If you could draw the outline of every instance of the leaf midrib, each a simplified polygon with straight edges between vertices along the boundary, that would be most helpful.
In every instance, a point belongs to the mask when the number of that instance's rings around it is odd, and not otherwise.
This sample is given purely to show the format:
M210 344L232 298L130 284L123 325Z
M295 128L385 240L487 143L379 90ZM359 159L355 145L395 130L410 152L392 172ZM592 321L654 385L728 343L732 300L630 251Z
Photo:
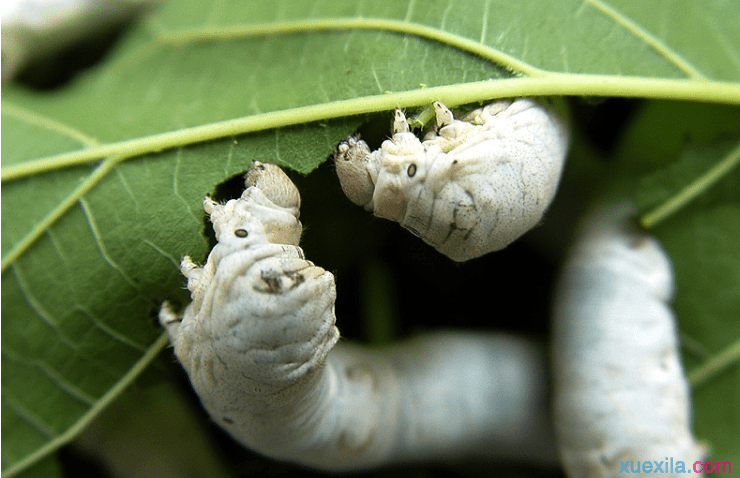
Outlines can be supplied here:
M320 18L228 27L192 29L160 34L142 47L134 54L119 61L119 66L143 55L150 54L163 45L195 44L206 41L232 40L242 38L335 30L374 30L408 34L439 42L472 54L521 74L531 77L553 78L564 74L542 70L494 48L442 29L407 21L377 18L350 17L346 18ZM301 119L300 108L285 110L288 114L286 120L273 123L259 115L252 115L267 126L260 128L240 122L241 128L235 131L230 130L228 121L203 125L211 134L199 140L198 127L161 134L162 148L170 148L228 136L341 116L329 107L326 114L319 113L305 120ZM627 17L598 0L585 1L647 44L680 70L694 79L707 79L676 52ZM3 170L2 181L75 164L71 154L45 158L44 168L35 169L27 163ZM91 148L95 153L80 152L75 157L78 162L85 162L118 153L115 147L118 143L104 145L99 149ZM54 129L89 144L96 141L70 127L63 125ZM126 141L131 157L151 152L136 148L137 139ZM361 108L340 115L356 114L380 111L385 108L378 107L365 110ZM189 142L178 135L178 131L185 131L190 138ZM397 104L394 106L420 106L413 104ZM221 133L216 132L220 128L224 128ZM166 135L172 135L167 142ZM611 94L605 91L604 96Z
M71 152L64 160L29 173L36 174L110 156L77 189L36 228L3 260L2 269L13 263L29 246L119 163L127 159L160 150L165 143L170 148L262 130L351 115L389 110L397 106L404 107L419 106L437 99L453 105L506 96L527 95L586 94L596 96L639 96L651 98L715 101L740 104L740 84L698 80L704 76L656 38L655 44L647 43L692 79L688 80L668 80L644 78L628 78L606 75L579 75L548 72L469 39L419 24L379 19L387 25L391 22L405 28L398 30L368 26L373 19L339 19L343 21L366 22L347 29L377 29L412 34L437 41L440 39L416 33L415 30L441 32L444 38L463 40L459 43L442 42L520 72L528 74L531 78L482 82L415 90L392 94L308 106L236 119L229 122L235 129L220 128L221 123L212 123L193 128L120 142L95 146L96 140L67 125L36 115L41 121L33 123L92 146L85 151L92 155L76 162L69 161ZM160 337L133 368L67 432L36 452L31 458L43 456L71 438L115 396L165 344L166 340ZM198 33L191 31L163 35L148 45L165 44L178 35ZM23 460L2 476L9 476L28 465L28 460ZM167 135L176 135L176 141L171 143L152 141ZM217 136L206 136L202 139L195 133L198 128L206 129ZM584 0L592 6L610 8L596 0ZM628 22L623 26L634 34L641 33L641 29L629 30L630 19L620 16ZM149 149L138 150L131 145L143 141ZM3 181L15 179L9 175L3 169ZM5 104L3 113L14 106ZM677 56L673 60L665 52L673 53ZM720 93L708 93L716 87ZM477 49L487 54L477 54ZM304 31L316 31L316 27ZM266 24L274 28L277 24ZM462 47L469 44L471 49Z
M640 97L646 98L720 102L740 105L740 84L734 83L687 79L681 80L622 77L610 75L580 75L557 73L550 73L536 78L522 78L466 83L419 89L396 93L363 97L295 108L249 116L115 143L111 143L31 161L3 169L2 182L98 160L111 155L86 180L28 234L12 248L2 261L2 272L19 257L53 224L85 194L122 161L147 154L207 141L276 128L348 116L430 104L437 99L451 106L503 97L524 96L578 95Z

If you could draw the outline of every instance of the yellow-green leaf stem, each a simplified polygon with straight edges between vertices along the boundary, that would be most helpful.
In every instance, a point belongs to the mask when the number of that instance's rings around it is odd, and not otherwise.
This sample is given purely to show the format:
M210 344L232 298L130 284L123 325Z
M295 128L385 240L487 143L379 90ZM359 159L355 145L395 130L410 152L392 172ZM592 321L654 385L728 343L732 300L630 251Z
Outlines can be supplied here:
M165 44L185 44L206 41L286 34L333 30L374 30L387 31L412 35L442 43L476 55L480 57L531 77L546 75L545 71L481 43L435 28L424 25L389 19L361 18L332 18L300 20L285 22L204 29L185 30L161 35L157 40Z
M550 73L543 77L482 81L362 97L259 114L93 147L83 150L51 156L4 168L1 173L3 182L96 160L113 155L133 157L211 140L264 130L341 117L429 104L437 99L450 106L499 98L525 96L567 96L571 95L636 97L740 104L740 84L705 80L637 78L602 75L586 75Z
M200 126L157 135L143 136L146 132L128 134L130 140L99 145L97 140L55 120L25 112L4 101L3 112L77 140L87 149L31 161L26 164L3 168L1 181L52 171L76 164L102 160L96 169L81 179L85 181L25 236L2 261L3 270L11 264L41 235L104 177L126 159L167 149L256 131L357 114L387 111L399 106L412 107L426 105L437 99L453 105L510 96L562 95L621 96L740 104L740 84L701 80L681 54L671 55L670 48L647 30L596 0L584 0L582 8L596 7L618 27L628 31L670 62L674 74L679 70L689 77L685 80L662 80L657 78L583 75L554 73L539 69L524 61L482 44L489 24L484 20L480 43L436 28L399 21L366 19L315 20L246 27L247 34L256 35L288 34L320 30L377 29L417 36L448 45L485 58L526 77L406 91L272 112L223 122L206 124L192 117L174 125L195 124ZM141 371L167 340L161 337L144 356L69 429L6 471L2 477L15 475L69 441ZM189 44L208 39L206 33L213 30L183 31L157 37L143 48L128 50L134 53L122 61L138 61L145 53L163 48L176 50L181 47L188 54ZM246 33L244 27L219 29L223 38L211 37L214 41L228 41ZM178 24L178 19L156 18L152 25ZM738 351L729 361L725 358L722 367L737 362ZM106 65L107 72L123 65L120 61ZM171 250L167 249L165 254L176 267ZM218 19L203 17L210 24L218 24ZM240 112L222 115L218 119L237 116ZM521 49L507 47L506 51L521 53ZM241 18L229 16L229 21L240 22ZM83 110L85 105L78 101L75 105ZM488 3L482 16L488 17ZM103 144L109 138L100 133ZM652 72L644 68L630 71ZM590 71L580 63L581 71ZM146 158L156 163L158 157ZM593 71L620 71L615 69Z
M676 212L688 203L710 187L729 172L740 163L740 143L723 160L714 165L711 169L684 188L674 196L653 210L648 213L643 215L640 219L642 226L649 229L653 227Z
M735 342L718 354L688 374L688 380L691 385L696 388L705 383L710 379L730 366L740 362L740 340Z
M108 158L101 164L68 196L59 204L25 236L13 246L12 250L2 260L1 271L3 272L12 264L42 235L64 214L75 204L106 175L110 171L118 164L128 157L119 155Z
M28 124L32 124L78 141L89 146L99 145L97 140L67 125L50 118L42 116L19 106L4 102L2 106L2 113L16 118Z

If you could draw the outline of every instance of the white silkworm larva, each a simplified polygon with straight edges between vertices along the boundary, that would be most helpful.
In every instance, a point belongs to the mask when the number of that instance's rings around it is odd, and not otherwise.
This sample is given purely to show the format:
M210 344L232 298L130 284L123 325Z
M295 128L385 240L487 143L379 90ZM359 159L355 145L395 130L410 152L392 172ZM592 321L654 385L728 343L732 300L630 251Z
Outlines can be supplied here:
M629 207L619 207L602 211L588 219L563 273L555 301L553 348L555 387L555 422L561 458L570 477L616 477L625 468L633 471L643 463L663 463L663 476L673 476L677 469L669 470L669 462L684 461L687 470L707 452L692 436L689 387L680 364L674 316L668 304L673 295L673 277L670 261L656 240L629 223Z
M393 136L382 143L381 148L371 152L367 144L356 137L350 137L335 148L334 159L342 188L349 199L378 216L396 221L439 251L455 261L464 261L504 248L538 223L555 195L568 148L569 134L561 118L549 109L531 99L520 99L513 101L498 101L471 112L462 119L454 119L451 111L438 101L434 103L439 130L430 132L422 142L412 133L402 111L396 109Z
M325 470L354 470L398 462L451 459L472 456L495 457L554 465L556 457L548 411L543 349L531 342L513 337L470 333L437 333L377 351L338 341L334 312L335 290L333 275L305 260L298 244L301 226L297 219L298 193L290 181L275 165L260 165L247 176L247 189L240 198L220 205L206 198L204 205L212 220L218 241L203 268L185 257L181 267L193 300L180 317L165 303L159 315L179 358L203 404L215 422L245 446L267 456Z

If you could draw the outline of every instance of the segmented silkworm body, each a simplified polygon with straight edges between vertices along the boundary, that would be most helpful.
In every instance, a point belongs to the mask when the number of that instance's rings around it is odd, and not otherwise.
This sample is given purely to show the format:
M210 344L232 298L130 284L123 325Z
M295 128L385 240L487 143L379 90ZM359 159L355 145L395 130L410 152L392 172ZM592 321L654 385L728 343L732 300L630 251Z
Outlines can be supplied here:
M218 242L202 268L186 257L181 264L193 300L180 317L165 303L159 317L193 386L212 418L242 444L267 456L327 470L353 470L402 461L437 460L480 455L536 461L555 461L555 453L547 412L542 348L519 338L467 333L438 333L379 351L345 343L337 344L334 309L336 294L333 275L305 260L299 247L298 194L291 182L276 166L260 165L247 176L247 188L240 198L222 205L205 198L204 207L212 219Z
M458 121L442 103L434 103L439 129L430 133L421 141L412 133L401 110L396 110L392 139L384 141L378 150L372 152L365 142L356 137L350 137L335 148L334 160L342 188L349 199L378 216L396 221L439 251L456 261L465 261L505 247L538 223L555 195L568 148L569 134L561 118L549 109L530 99L498 101L475 110Z
M669 305L673 292L673 277L670 261L656 240L629 223L630 208L620 207L601 211L587 220L564 271L555 301L554 332L555 417L561 457L570 477L617 477L626 462L634 469L636 462L664 462L670 459L687 463L686 470L706 452L692 437L689 389L679 359L675 320ZM667 468L662 475L674 476Z

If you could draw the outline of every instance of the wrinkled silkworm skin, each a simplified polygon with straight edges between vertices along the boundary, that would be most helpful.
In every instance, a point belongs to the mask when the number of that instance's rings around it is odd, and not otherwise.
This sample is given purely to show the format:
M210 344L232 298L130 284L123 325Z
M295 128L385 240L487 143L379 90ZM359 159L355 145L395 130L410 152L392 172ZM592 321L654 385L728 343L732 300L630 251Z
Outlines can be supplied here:
M629 222L631 210L627 206L602 211L587 219L559 283L555 304L553 338L555 389L555 420L561 458L570 477L620 477L621 461L663 461L671 458L684 461L688 468L706 455L706 450L696 442L691 432L690 390L680 363L675 319L669 305L674 289L671 263L657 241Z
M547 400L547 382L544 349L533 342L511 336L460 332L439 332L420 336L379 350L342 342L328 355L326 363L326 380L334 385L324 387L327 394L334 388L332 400L326 399L325 422L334 424L324 428L333 432L326 451L333 455L329 461L315 454L302 463L322 469L336 471L355 470L384 465L414 462L449 462L472 459L488 462L495 460L515 460L552 467L557 458Z
M383 142L380 149L371 152L366 143L356 137L350 137L335 148L334 159L342 188L349 199L380 217L396 221L439 251L455 261L465 261L503 248L539 223L556 192L568 148L569 134L562 119L551 110L530 99L520 99L513 101L498 101L471 112L462 119L454 119L451 111L438 101L434 105L439 129L430 133L421 141L412 133L401 110L396 110L393 137Z
M284 430L295 428L293 413L299 413L318 382L323 380L320 366L340 336L335 324L334 305L336 294L333 276L305 259L298 245L302 227L298 219L299 196L295 187L280 169L273 165L257 163L247 175L247 182L260 185L247 187L241 197L221 205L206 197L203 208L209 213L218 241L203 267L196 266L188 257L182 258L181 271L187 278L192 301L180 317L165 303L160 313L160 321L166 329L175 351L202 403L213 419L248 447L273 455L275 449L291 445L290 437L280 437Z
M301 232L290 188L281 182L289 179L273 170L259 178L239 199L220 205L207 198L203 205L212 218L218 241L203 268L184 257L181 271L187 278L193 301L179 317L166 302L159 315L177 354L204 406L214 420L244 446L267 456L328 471L357 470L400 462L448 460L471 457L514 459L551 464L557 463L548 411L543 347L519 338L472 333L437 333L382 349L369 349L347 343L339 343L334 314L335 288L333 275L305 260L297 242Z

